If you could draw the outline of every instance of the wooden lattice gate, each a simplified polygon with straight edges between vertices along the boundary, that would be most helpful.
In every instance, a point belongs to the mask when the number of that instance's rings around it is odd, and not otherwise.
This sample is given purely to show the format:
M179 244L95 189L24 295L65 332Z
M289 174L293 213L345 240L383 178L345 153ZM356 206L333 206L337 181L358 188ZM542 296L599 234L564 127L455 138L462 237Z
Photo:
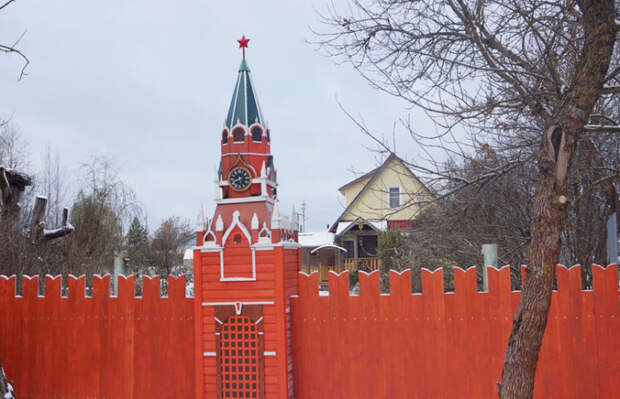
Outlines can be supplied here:
M223 398L260 398L260 368L259 335L255 324L248 316L230 316L222 326L221 331L220 360L221 390Z

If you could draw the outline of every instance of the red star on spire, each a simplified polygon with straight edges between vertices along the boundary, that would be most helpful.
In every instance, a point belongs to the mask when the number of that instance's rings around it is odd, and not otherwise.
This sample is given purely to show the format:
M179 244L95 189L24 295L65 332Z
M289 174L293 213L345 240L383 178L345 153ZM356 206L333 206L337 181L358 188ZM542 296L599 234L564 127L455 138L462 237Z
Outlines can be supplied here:
M241 39L237 40L239 44L239 48L242 48L243 50L243 58L245 58L245 50L248 46L248 41L249 43L250 39L245 37L245 35L243 35Z

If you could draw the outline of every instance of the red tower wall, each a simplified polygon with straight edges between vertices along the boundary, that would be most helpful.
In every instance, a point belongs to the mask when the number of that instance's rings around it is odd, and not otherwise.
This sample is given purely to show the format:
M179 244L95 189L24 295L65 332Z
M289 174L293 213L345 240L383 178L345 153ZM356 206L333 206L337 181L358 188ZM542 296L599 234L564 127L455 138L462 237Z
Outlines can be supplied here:
M0 358L18 398L116 398L120 399L143 398L192 398L194 391L194 367L193 363L194 343L193 298L185 298L185 278L169 278L168 297L160 298L159 278L143 279L143 297L134 297L134 277L118 277L118 297L109 297L110 277L93 277L93 297L85 297L85 278L68 277L68 297L61 297L61 279L47 276L45 280L45 295L37 296L38 277L24 278L22 296L15 297L15 277L0 279Z
M235 305L240 306L240 315L248 314L245 309L251 308L250 317L261 327L261 357L263 398L292 398L292 384L290 342L290 296L297 293L297 273L299 269L299 254L298 243L280 242L280 230L271 231L275 243L265 243L261 246L256 246L257 230L252 230L256 269L256 281L221 281L221 261L224 261L225 277L251 267L251 245L239 227L233 227L223 245L221 232L212 247L205 247L195 250L194 257L196 304L196 339L198 343L195 360L197 375L196 398L220 398L222 381L219 325L227 320L217 316L223 312L229 317L235 315ZM232 243L231 238L237 233L243 239L237 244ZM225 230L229 228L231 220L224 216L226 226ZM250 219L240 212L239 221ZM223 214L220 206L215 214ZM244 274L232 277L246 277Z
M433 273L422 269L423 294L411 294L410 272L390 274L391 295L379 295L378 273L367 275L359 272L360 296L349 296L349 278L346 272L339 276L332 272L329 276L329 296L319 296L317 274L299 275L299 297L292 299L293 331L293 368L296 399L323 398L495 398L513 316L520 299L520 292L512 292L510 288L510 270L506 267L499 270L489 269L489 293L476 292L476 269L454 271L455 292L444 293L442 269ZM620 306L618 292L618 270L615 264L604 269L593 265L593 291L581 291L581 268L557 268L558 290L554 292L536 376L535 398L618 398L617 384L620 379Z

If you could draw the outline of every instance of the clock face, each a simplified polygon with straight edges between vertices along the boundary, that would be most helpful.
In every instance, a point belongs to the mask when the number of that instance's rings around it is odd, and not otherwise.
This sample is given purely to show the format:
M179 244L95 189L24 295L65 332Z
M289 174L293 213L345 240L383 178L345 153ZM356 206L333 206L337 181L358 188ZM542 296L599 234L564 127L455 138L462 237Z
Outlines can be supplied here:
M229 182L232 188L236 191L242 191L248 188L250 184L251 177L249 172L244 168L235 168L229 175Z

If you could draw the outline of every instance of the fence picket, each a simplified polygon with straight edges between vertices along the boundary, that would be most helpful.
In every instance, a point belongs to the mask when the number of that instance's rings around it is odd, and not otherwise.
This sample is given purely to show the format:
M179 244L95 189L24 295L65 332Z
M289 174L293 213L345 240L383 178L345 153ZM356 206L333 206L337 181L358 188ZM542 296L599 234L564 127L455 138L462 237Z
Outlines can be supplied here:
M294 367L305 372L295 373L295 395L300 398L335 397L391 397L395 398L426 397L440 398L457 397L480 398L496 396L505 350L520 292L511 292L510 267L489 270L489 292L477 292L475 267L468 270L454 269L455 292L443 293L443 273L422 270L422 294L413 294L409 291L410 273L390 273L390 295L379 295L378 274L359 273L360 296L346 296L339 290L342 276L330 276L330 295L307 297L303 290L311 277L299 274L300 295L292 300L294 319L292 328L296 353ZM620 337L617 268L611 265L607 270L594 266L594 292L580 290L580 267L568 270L558 267L558 292L553 293L552 308L539 363L534 398L557 397L613 397L614 384L620 377ZM323 312L337 318L327 325L322 323L303 323L318 302ZM346 377L329 379L335 368L345 371ZM320 355L329 347L330 357ZM588 313L594 313L597 317L587 318Z

